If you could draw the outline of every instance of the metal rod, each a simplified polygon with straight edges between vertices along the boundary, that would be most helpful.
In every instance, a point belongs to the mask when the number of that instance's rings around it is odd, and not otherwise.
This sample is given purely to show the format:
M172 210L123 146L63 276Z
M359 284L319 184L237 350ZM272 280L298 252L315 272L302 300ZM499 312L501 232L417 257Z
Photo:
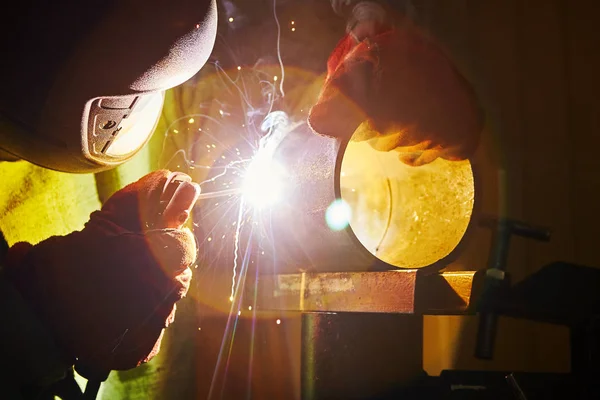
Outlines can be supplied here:
M215 191L205 193L201 193L198 197L198 200L209 199L218 198L241 193L242 192L242 188L233 188L235 189L230 189Z

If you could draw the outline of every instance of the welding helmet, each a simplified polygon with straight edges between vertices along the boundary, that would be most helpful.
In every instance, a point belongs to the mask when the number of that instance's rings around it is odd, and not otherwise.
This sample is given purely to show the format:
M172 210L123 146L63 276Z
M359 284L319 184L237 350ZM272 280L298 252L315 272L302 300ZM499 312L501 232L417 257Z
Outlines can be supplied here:
M58 0L17 0L3 10L3 22L0 27L0 45L2 61L0 65L0 159L24 159L41 166L59 171L80 173L95 172L116 167L129 159L140 150L149 139L161 114L165 90L178 85L192 77L206 63L216 39L217 13L215 0Z

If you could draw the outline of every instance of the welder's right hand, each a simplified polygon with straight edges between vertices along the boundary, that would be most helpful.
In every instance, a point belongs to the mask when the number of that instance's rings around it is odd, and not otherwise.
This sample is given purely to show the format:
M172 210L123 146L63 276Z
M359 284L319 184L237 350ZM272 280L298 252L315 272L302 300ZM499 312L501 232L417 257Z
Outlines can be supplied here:
M400 18L400 23L393 24L382 13L387 12L377 2L367 1L341 2L353 4L352 24L347 34L340 41L329 57L326 80L316 103L309 112L308 123L316 133L346 140L367 141L377 150L398 152L400 160L406 164L415 166L429 163L439 157L449 160L462 160L471 157L477 147L483 124L483 117L471 87L437 46L407 18Z
M196 243L193 234L184 225L200 192L199 186L191 182L187 175L163 170L149 174L112 195L99 211L94 212L83 230L59 237L52 237L34 246L23 243L14 245L8 252L7 260L9 276L23 296L50 331L68 359L77 360L91 369L101 371L129 369L149 360L158 353L164 329L174 320L176 302L186 295L192 278L191 268L196 258Z

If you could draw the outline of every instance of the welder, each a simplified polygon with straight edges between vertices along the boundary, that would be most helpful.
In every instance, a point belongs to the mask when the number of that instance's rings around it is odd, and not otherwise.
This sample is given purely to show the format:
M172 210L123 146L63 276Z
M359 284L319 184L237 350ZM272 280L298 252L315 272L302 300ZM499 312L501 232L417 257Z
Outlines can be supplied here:
M92 173L112 169L130 160L148 141L161 114L165 91L188 80L206 63L216 39L216 0L138 1L76 1L46 2L39 0L17 2L0 28L3 56L0 73L0 157L6 160L25 160L45 168L70 173ZM95 383L104 380L112 369L129 369L148 361L158 353L163 331L175 318L175 303L187 293L196 256L196 241L184 225L201 189L184 175L160 169L119 190L91 215L83 230L64 236L54 236L34 245L22 241L0 250L0 310L4 323L0 329L0 349L11 370L7 376L17 385L47 386L61 380L75 363L77 371ZM431 162L439 157L454 160L467 159L476 148L482 119L471 88L444 55L411 22L406 9L398 10L383 1L332 0L333 9L348 20L347 32L329 57L327 78L318 101L311 110L308 120L314 132L347 140L366 140L379 151L397 151L402 162L416 166Z
M53 394L74 398L73 364L88 381L87 393L92 397L111 370L131 369L157 355L165 327L175 320L175 303L187 294L197 251L194 236L184 225L200 191L187 175L160 169L114 193L80 230L63 236L52 236L38 243L17 242L0 249L1 278L0 283L0 352L4 361L0 381L1 398L53 398ZM51 170L81 174L110 170L128 161L147 143L161 114L165 91L188 80L202 68L211 53L216 38L217 14L216 0L138 1L32 1L16 2L2 12L6 19L0 28L2 59L0 66L0 160L25 160ZM0 178L1 183L7 182L8 176Z

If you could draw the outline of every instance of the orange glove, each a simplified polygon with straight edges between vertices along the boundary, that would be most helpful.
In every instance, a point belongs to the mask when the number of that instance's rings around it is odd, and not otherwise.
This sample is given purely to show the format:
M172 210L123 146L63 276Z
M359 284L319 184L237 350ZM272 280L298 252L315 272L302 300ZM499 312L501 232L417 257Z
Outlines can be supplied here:
M201 190L186 175L163 170L151 173L114 194L99 211L92 213L83 230L64 236L52 237L34 246L26 243L16 244L9 249L6 259L8 275L28 303L53 334L67 361L73 363L76 357L79 362L95 370L129 369L149 360L158 353L163 331L174 319L176 302L186 295L192 276L190 267L196 260L196 242L190 230L183 226Z
M317 102L310 111L308 121L311 127L316 133L348 140L367 141L378 151L397 151L402 162L414 166L429 163L439 157L450 160L461 160L470 157L476 149L483 124L483 119L472 88L438 47L427 38L408 18L404 18L400 26L396 27L370 9L384 11L377 4L364 1L354 9L355 15L351 28L330 55L326 80Z

